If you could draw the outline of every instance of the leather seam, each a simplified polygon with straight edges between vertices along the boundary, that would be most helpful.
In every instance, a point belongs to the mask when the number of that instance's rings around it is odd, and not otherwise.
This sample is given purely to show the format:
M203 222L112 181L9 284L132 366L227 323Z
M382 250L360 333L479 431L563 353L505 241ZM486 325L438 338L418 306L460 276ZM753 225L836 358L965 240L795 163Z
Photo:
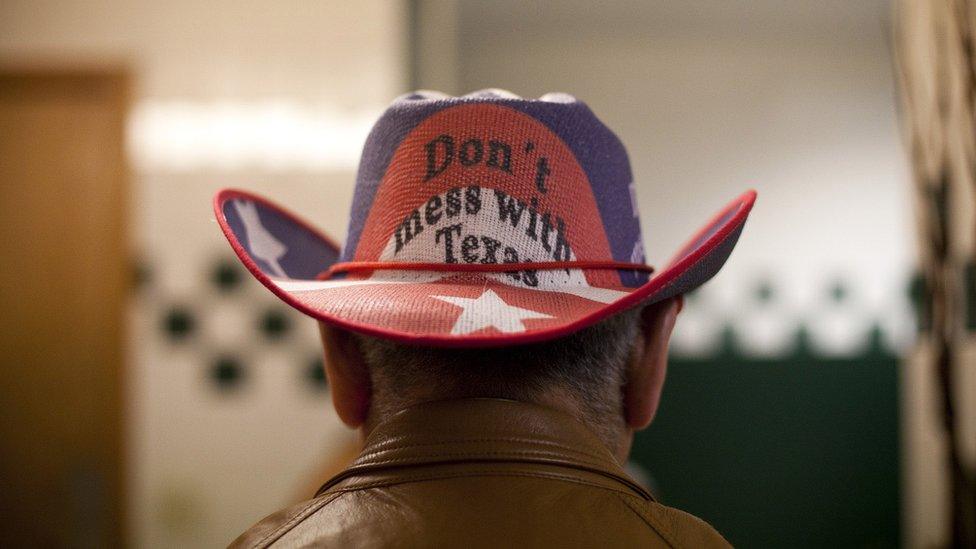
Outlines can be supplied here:
M673 548L677 547L673 539L654 524L652 522L644 512L637 508L629 501L618 493L618 496L625 505L629 508L665 541L669 546Z
M385 465L397 463L412 462L425 459L451 457L484 457L488 456L501 457L530 457L543 458L547 457L552 458L561 456L545 451L503 451L455 452L446 452L434 454L410 456L401 458L392 458L384 460L371 461L354 464L354 467L367 466ZM581 460L583 459L576 459L572 460L581 464L603 469L607 468L607 462Z
M442 441L430 443L422 443L402 445L397 445L387 448L382 448L363 453L359 458L366 458L386 452L390 452L403 449L411 448L444 446L453 444L470 443L506 442L521 443L550 446L588 457L599 459L607 456L580 450L555 442L523 438L474 438L472 439L462 439Z
M329 503L340 497L343 493L337 493L328 498L321 496L304 507L287 521L269 533L251 546L253 547L267 547L279 539L298 524L303 521Z
M538 478L549 480L559 480L592 487L604 489L619 494L632 495L623 489L584 480L577 477L526 471L499 471L495 469L480 470L450 473L404 476L396 478L369 482L343 487L335 487L321 494L339 494L372 488L412 482L481 476L512 476Z

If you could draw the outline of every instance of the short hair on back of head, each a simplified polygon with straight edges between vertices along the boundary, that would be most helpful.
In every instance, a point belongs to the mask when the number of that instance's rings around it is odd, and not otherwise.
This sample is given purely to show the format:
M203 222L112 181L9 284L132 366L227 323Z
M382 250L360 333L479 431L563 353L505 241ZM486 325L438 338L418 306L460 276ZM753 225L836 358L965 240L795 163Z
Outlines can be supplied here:
M638 333L640 318L639 309L630 309L567 336L549 341L505 347L453 349L413 346L364 335L356 335L356 339L371 376L373 413L386 416L415 401L451 398L492 397L531 402L548 393L557 392L575 399L584 416L597 430L608 421L622 421L621 389L625 381L626 365Z

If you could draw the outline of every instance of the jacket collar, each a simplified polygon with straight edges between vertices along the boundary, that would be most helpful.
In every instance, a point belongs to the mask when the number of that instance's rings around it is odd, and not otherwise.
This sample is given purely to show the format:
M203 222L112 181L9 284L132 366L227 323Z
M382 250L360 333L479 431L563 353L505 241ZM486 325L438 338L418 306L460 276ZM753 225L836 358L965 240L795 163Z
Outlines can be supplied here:
M474 398L425 403L405 409L379 425L367 437L363 451L350 467L329 481L319 490L320 494L341 481L355 476L400 467L481 462L508 463L533 463L589 471L620 482L647 499L652 499L649 493L626 474L607 448L592 432L570 415L542 406L509 400L485 398Z

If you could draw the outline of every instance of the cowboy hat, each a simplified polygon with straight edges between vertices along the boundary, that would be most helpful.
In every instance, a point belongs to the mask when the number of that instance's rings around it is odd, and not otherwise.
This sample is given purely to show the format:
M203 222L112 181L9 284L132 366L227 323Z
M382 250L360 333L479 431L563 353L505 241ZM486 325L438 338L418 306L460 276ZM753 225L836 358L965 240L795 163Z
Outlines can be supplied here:
M557 92L531 101L500 90L484 90L457 98L434 92L416 92L397 98L377 122L365 143L356 183L347 238L342 248L307 222L265 198L241 190L227 189L218 192L213 203L217 221L240 260L260 282L286 303L315 319L361 333L416 344L450 347L483 347L535 342L567 335L633 306L652 303L692 291L719 272L736 243L757 195L747 191L727 204L690 239L658 273L645 264L633 183L626 151L617 137L579 100Z

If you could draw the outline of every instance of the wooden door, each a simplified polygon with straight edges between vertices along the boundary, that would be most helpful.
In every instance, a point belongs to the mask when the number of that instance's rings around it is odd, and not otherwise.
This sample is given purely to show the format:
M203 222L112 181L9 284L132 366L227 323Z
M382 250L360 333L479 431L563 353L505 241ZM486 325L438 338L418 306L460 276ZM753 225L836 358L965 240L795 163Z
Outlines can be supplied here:
M123 130L128 85L124 74L113 72L62 73L0 70L0 365L0 547L115 546L122 540L122 354L123 310L128 281L124 216L126 185Z

